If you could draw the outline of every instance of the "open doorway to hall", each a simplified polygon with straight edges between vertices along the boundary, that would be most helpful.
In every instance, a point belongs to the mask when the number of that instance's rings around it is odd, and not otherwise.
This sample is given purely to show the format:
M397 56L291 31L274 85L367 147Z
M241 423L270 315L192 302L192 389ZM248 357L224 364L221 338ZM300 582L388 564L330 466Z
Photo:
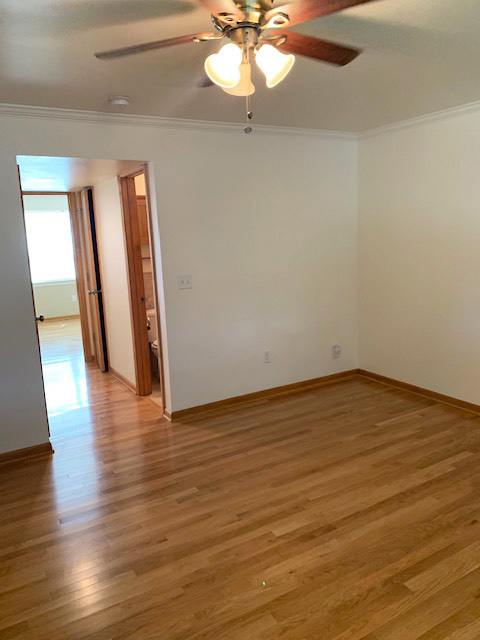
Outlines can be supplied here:
M153 251L148 186L145 166L139 161L94 160L86 159L18 156L18 163L32 286L33 307L38 335L48 417L52 436L67 433L69 429L88 420L90 399L99 389L118 385L114 377L136 395L149 396L163 411L162 392L162 366L160 340L160 320L157 313L155 257Z
M35 314L37 323L47 408L49 416L53 417L85 405L87 400L86 396L85 357L81 327L69 198L68 194L24 192L23 198L25 225L30 267Z

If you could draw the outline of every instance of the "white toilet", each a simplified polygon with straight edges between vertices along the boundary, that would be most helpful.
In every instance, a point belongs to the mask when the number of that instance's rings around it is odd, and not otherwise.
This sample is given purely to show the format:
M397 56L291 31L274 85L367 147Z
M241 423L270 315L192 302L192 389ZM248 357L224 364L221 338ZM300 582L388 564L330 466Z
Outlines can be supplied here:
M148 340L150 344L151 344L157 340L157 331L156 310L154 309L147 309L146 312L147 320L148 336Z
M148 337L150 348L154 356L158 359L158 343L157 328L156 309L149 309L146 311L147 319Z
M150 309L146 311L147 319L148 341L149 341L150 357L151 369L154 379L159 377L159 364L158 360L159 354L158 343L157 328L156 309Z

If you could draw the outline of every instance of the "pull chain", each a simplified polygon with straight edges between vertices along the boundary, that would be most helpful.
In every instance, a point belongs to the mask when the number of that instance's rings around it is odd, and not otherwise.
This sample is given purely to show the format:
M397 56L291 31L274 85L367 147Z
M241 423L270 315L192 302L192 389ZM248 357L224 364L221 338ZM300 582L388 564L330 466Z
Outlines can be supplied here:
M250 72L248 81L249 83L248 92L245 97L246 115L246 125L243 131L247 134L251 133L253 129L248 122L253 118L253 113L251 109L250 91L251 87L251 76L250 55L250 51L249 42L247 38L247 44L246 55L247 63Z
M249 123L249 120L252 118L253 114L251 110L250 109L250 96L246 96L246 125L243 131L247 134L251 133L253 129L252 128Z

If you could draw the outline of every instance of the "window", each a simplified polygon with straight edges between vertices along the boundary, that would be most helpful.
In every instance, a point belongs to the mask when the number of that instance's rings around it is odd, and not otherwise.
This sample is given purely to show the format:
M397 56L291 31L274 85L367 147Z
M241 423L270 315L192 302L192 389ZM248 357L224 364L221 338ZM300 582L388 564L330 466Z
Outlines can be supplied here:
M32 282L34 284L72 280L76 279L71 228L67 196L62 196L65 206L60 210L50 210L46 208L47 203L42 202L42 207L34 208L41 197L45 200L50 196L33 196L37 202L28 203L29 196L25 196L25 221ZM51 204L55 204L57 209L63 204L59 199L59 196L53 196L56 200Z

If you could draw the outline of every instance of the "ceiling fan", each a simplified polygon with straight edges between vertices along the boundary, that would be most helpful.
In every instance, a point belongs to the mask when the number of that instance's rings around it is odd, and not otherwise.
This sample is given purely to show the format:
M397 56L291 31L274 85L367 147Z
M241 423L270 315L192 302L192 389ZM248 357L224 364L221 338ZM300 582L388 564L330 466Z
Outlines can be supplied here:
M251 62L253 58L265 76L267 87L274 87L284 79L294 64L296 54L339 66L345 66L360 54L360 50L286 30L289 27L375 0L297 0L283 5L272 7L272 0L198 0L209 12L217 33L197 33L96 53L96 57L103 60L112 59L191 42L203 42L228 38L230 42L222 47L218 53L208 56L204 63L208 79L202 86L208 86L214 83L230 94L240 96L250 96L255 90L251 77Z

